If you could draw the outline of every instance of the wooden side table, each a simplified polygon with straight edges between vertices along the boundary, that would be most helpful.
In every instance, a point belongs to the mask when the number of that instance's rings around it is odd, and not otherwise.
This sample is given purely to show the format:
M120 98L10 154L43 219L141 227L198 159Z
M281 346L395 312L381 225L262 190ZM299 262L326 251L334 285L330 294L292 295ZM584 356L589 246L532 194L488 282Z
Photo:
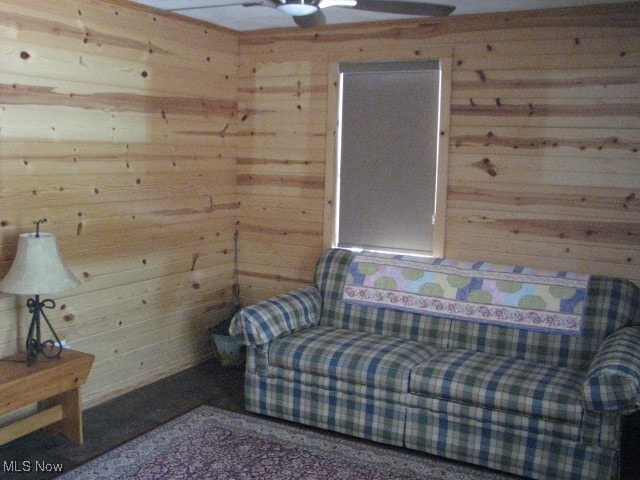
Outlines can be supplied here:
M0 428L0 445L44 427L48 427L48 431L53 434L62 433L70 440L79 444L83 443L82 414L80 388L86 381L94 359L93 355L63 348L60 359L49 359L40 357L33 366L27 367L25 354L15 355L0 361L0 416L33 403L38 403L38 412L30 416Z

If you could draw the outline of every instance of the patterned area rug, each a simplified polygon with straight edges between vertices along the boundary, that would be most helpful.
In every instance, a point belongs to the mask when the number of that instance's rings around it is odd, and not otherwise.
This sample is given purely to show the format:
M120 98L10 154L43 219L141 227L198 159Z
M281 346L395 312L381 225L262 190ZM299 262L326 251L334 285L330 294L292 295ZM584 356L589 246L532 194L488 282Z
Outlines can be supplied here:
M415 452L375 445L336 435L322 433L263 418L202 406L139 437L59 477L64 480L81 479L147 479L151 480L250 479L378 480L415 479L462 480L508 479L513 477L451 462Z

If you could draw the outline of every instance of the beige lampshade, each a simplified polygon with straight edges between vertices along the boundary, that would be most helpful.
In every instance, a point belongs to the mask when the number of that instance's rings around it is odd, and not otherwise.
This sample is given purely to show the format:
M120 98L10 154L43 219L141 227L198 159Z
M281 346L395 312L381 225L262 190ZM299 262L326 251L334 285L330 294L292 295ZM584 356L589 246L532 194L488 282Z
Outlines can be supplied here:
M16 256L8 273L0 283L0 291L8 293L22 295L51 294L71 289L82 284L63 263L53 234L40 232L39 237L34 233L20 234Z

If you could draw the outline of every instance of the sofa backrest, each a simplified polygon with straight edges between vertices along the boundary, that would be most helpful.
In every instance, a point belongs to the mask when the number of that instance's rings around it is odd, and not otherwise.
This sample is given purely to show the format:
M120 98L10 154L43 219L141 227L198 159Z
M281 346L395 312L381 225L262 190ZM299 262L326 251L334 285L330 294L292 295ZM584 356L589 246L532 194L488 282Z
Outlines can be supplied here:
M640 289L629 280L600 277L592 277L590 281L582 336L561 335L480 323L429 316L400 310L362 306L343 302L342 297L345 279L354 253L343 249L330 249L323 253L316 265L315 282L323 298L321 325L395 336L418 341L441 348L466 348L497 355L510 356L531 361L586 370L603 339L615 330L627 326L640 324Z

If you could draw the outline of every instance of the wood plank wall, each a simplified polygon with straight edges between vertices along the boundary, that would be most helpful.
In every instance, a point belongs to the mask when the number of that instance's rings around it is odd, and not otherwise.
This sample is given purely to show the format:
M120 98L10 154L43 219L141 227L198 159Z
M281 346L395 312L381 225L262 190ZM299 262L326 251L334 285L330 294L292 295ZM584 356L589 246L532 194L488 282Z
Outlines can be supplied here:
M640 281L640 1L623 5L420 20L356 26L322 27L312 30L279 30L243 34L240 40L238 155L238 189L240 204L240 287L243 303L250 303L311 281L314 262L324 246L328 225L322 218L325 207L324 184L335 179L325 175L325 161L333 162L335 104L336 92L330 73L337 62L417 59L453 55L451 127L443 136L449 147L445 256L624 277Z
M91 405L194 364L211 356L207 328L226 318L232 305L234 231L238 210L235 188L238 41L236 33L119 1L77 0L0 0L0 278L9 270L20 233L33 231L36 219L46 219L41 230L55 233L65 262L83 282L81 288L54 296L58 306L48 314L58 334L74 348L96 354L96 360L84 391L85 405ZM22 350L29 318L24 299L0 293L0 357Z
M0 277L8 272L20 233L31 231L35 220L46 218L43 230L55 233L66 264L84 281L80 288L56 297L57 307L49 316L61 337L74 347L98 356L84 391L85 405L94 404L200 361L209 355L207 328L228 316L232 304L234 228L238 224L240 249L239 278L243 305L310 282L316 257L328 243L325 184L333 181L329 162L333 161L336 92L331 69L339 62L453 56L451 127L444 135L450 150L445 251L447 256L617 275L640 281L640 88L640 4L500 15L488 15L237 34L202 23L152 11L121 0L0 0ZM23 299L0 293L0 357L21 350L29 318Z

